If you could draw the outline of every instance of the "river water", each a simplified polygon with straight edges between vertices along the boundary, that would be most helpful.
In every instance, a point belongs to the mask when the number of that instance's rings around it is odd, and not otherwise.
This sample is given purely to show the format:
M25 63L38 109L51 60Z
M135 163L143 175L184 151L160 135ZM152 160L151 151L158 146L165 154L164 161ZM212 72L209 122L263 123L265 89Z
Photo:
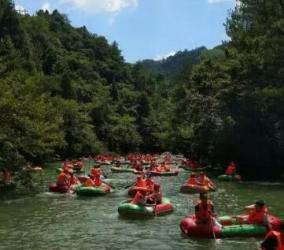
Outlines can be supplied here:
M0 249L9 249L13 250L20 249L104 249L108 250L125 249L143 249L147 250L156 249L166 250L171 249L194 249L199 250L222 249L226 250L235 249L249 250L258 249L261 238L236 238L215 240L211 239L191 239L182 235L179 226L181 219L190 214L194 214L194 205L197 201L198 195L179 194L179 187L187 178L189 172L183 171L178 176L168 177L155 177L156 181L161 183L164 196L170 198L175 207L174 213L166 216L145 220L133 220L123 219L118 216L117 208L119 203L127 199L127 191L124 187L135 180L136 176L128 173L109 175L113 184L116 188L114 192L104 197L79 197L69 194L53 194L45 191L39 194L14 197L0 195ZM244 206L251 204L258 199L263 199L267 202L270 212L284 219L284 188L281 184L257 183L222 183L213 178L218 187L218 191L210 195L218 215L239 214L244 211ZM56 175L54 168L58 167L56 164L44 172L43 181L45 185L55 179Z

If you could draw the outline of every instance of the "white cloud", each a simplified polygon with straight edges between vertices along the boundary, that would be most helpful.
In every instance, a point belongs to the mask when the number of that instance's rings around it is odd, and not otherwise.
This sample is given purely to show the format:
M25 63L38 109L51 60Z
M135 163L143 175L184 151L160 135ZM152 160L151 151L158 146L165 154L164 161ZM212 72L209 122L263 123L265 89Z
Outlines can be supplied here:
M18 12L24 12L25 10L25 8L23 6L19 5L16 4L15 6L15 10Z
M138 6L138 1L140 0L61 0L61 3L70 4L72 4L74 8L80 9L84 11L89 13L94 14L102 12L116 13L126 8L132 7L135 8Z
M49 2L47 2L43 3L43 5L41 7L42 10L45 11L49 11L50 12L51 11L50 4Z
M236 0L208 0L208 3L213 4L225 2L232 2Z
M170 52L163 55L158 55L154 57L154 60L158 61L161 60L166 59L171 56L174 56L176 53L176 51L170 51Z

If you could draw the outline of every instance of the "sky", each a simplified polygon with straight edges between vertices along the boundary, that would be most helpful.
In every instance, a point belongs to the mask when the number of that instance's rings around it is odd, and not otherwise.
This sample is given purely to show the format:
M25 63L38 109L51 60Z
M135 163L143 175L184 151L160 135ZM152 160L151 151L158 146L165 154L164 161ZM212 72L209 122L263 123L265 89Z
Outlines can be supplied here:
M98 34L106 37L110 43L116 41L126 61L132 63L139 60L148 59L162 59L174 54L178 51L187 49L190 50L202 46L212 48L228 38L225 31L224 23L229 14L236 4L236 0L14 0L17 9L22 10L27 10L31 15L40 9L52 11L56 9L67 15L73 26L77 27L86 26L90 32Z

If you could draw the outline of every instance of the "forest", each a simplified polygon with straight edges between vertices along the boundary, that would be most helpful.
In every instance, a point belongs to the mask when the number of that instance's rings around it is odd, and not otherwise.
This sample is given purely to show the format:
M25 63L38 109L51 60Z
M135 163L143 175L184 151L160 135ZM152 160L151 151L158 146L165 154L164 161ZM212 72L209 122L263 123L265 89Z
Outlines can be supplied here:
M240 173L252 179L277 179L284 173L284 0L242 0L230 13L224 23L229 40L212 49L201 47L191 51L185 50L161 61L146 60L131 64L125 61L117 43L109 43L105 37L92 33L85 27L73 27L65 14L40 10L34 15L18 13L11 0L0 0L0 167L20 168L29 162L35 164L70 158L92 155L102 152L111 152L119 154L126 154L130 152L165 152L180 153L210 165L225 167L232 159L236 162Z

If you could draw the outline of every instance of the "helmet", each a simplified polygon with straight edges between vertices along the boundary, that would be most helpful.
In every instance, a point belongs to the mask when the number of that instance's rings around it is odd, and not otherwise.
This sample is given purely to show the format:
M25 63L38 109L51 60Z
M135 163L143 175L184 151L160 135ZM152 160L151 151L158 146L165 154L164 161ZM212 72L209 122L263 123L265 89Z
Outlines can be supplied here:
M263 200L259 200L255 202L255 206L262 207L266 204L265 203Z

